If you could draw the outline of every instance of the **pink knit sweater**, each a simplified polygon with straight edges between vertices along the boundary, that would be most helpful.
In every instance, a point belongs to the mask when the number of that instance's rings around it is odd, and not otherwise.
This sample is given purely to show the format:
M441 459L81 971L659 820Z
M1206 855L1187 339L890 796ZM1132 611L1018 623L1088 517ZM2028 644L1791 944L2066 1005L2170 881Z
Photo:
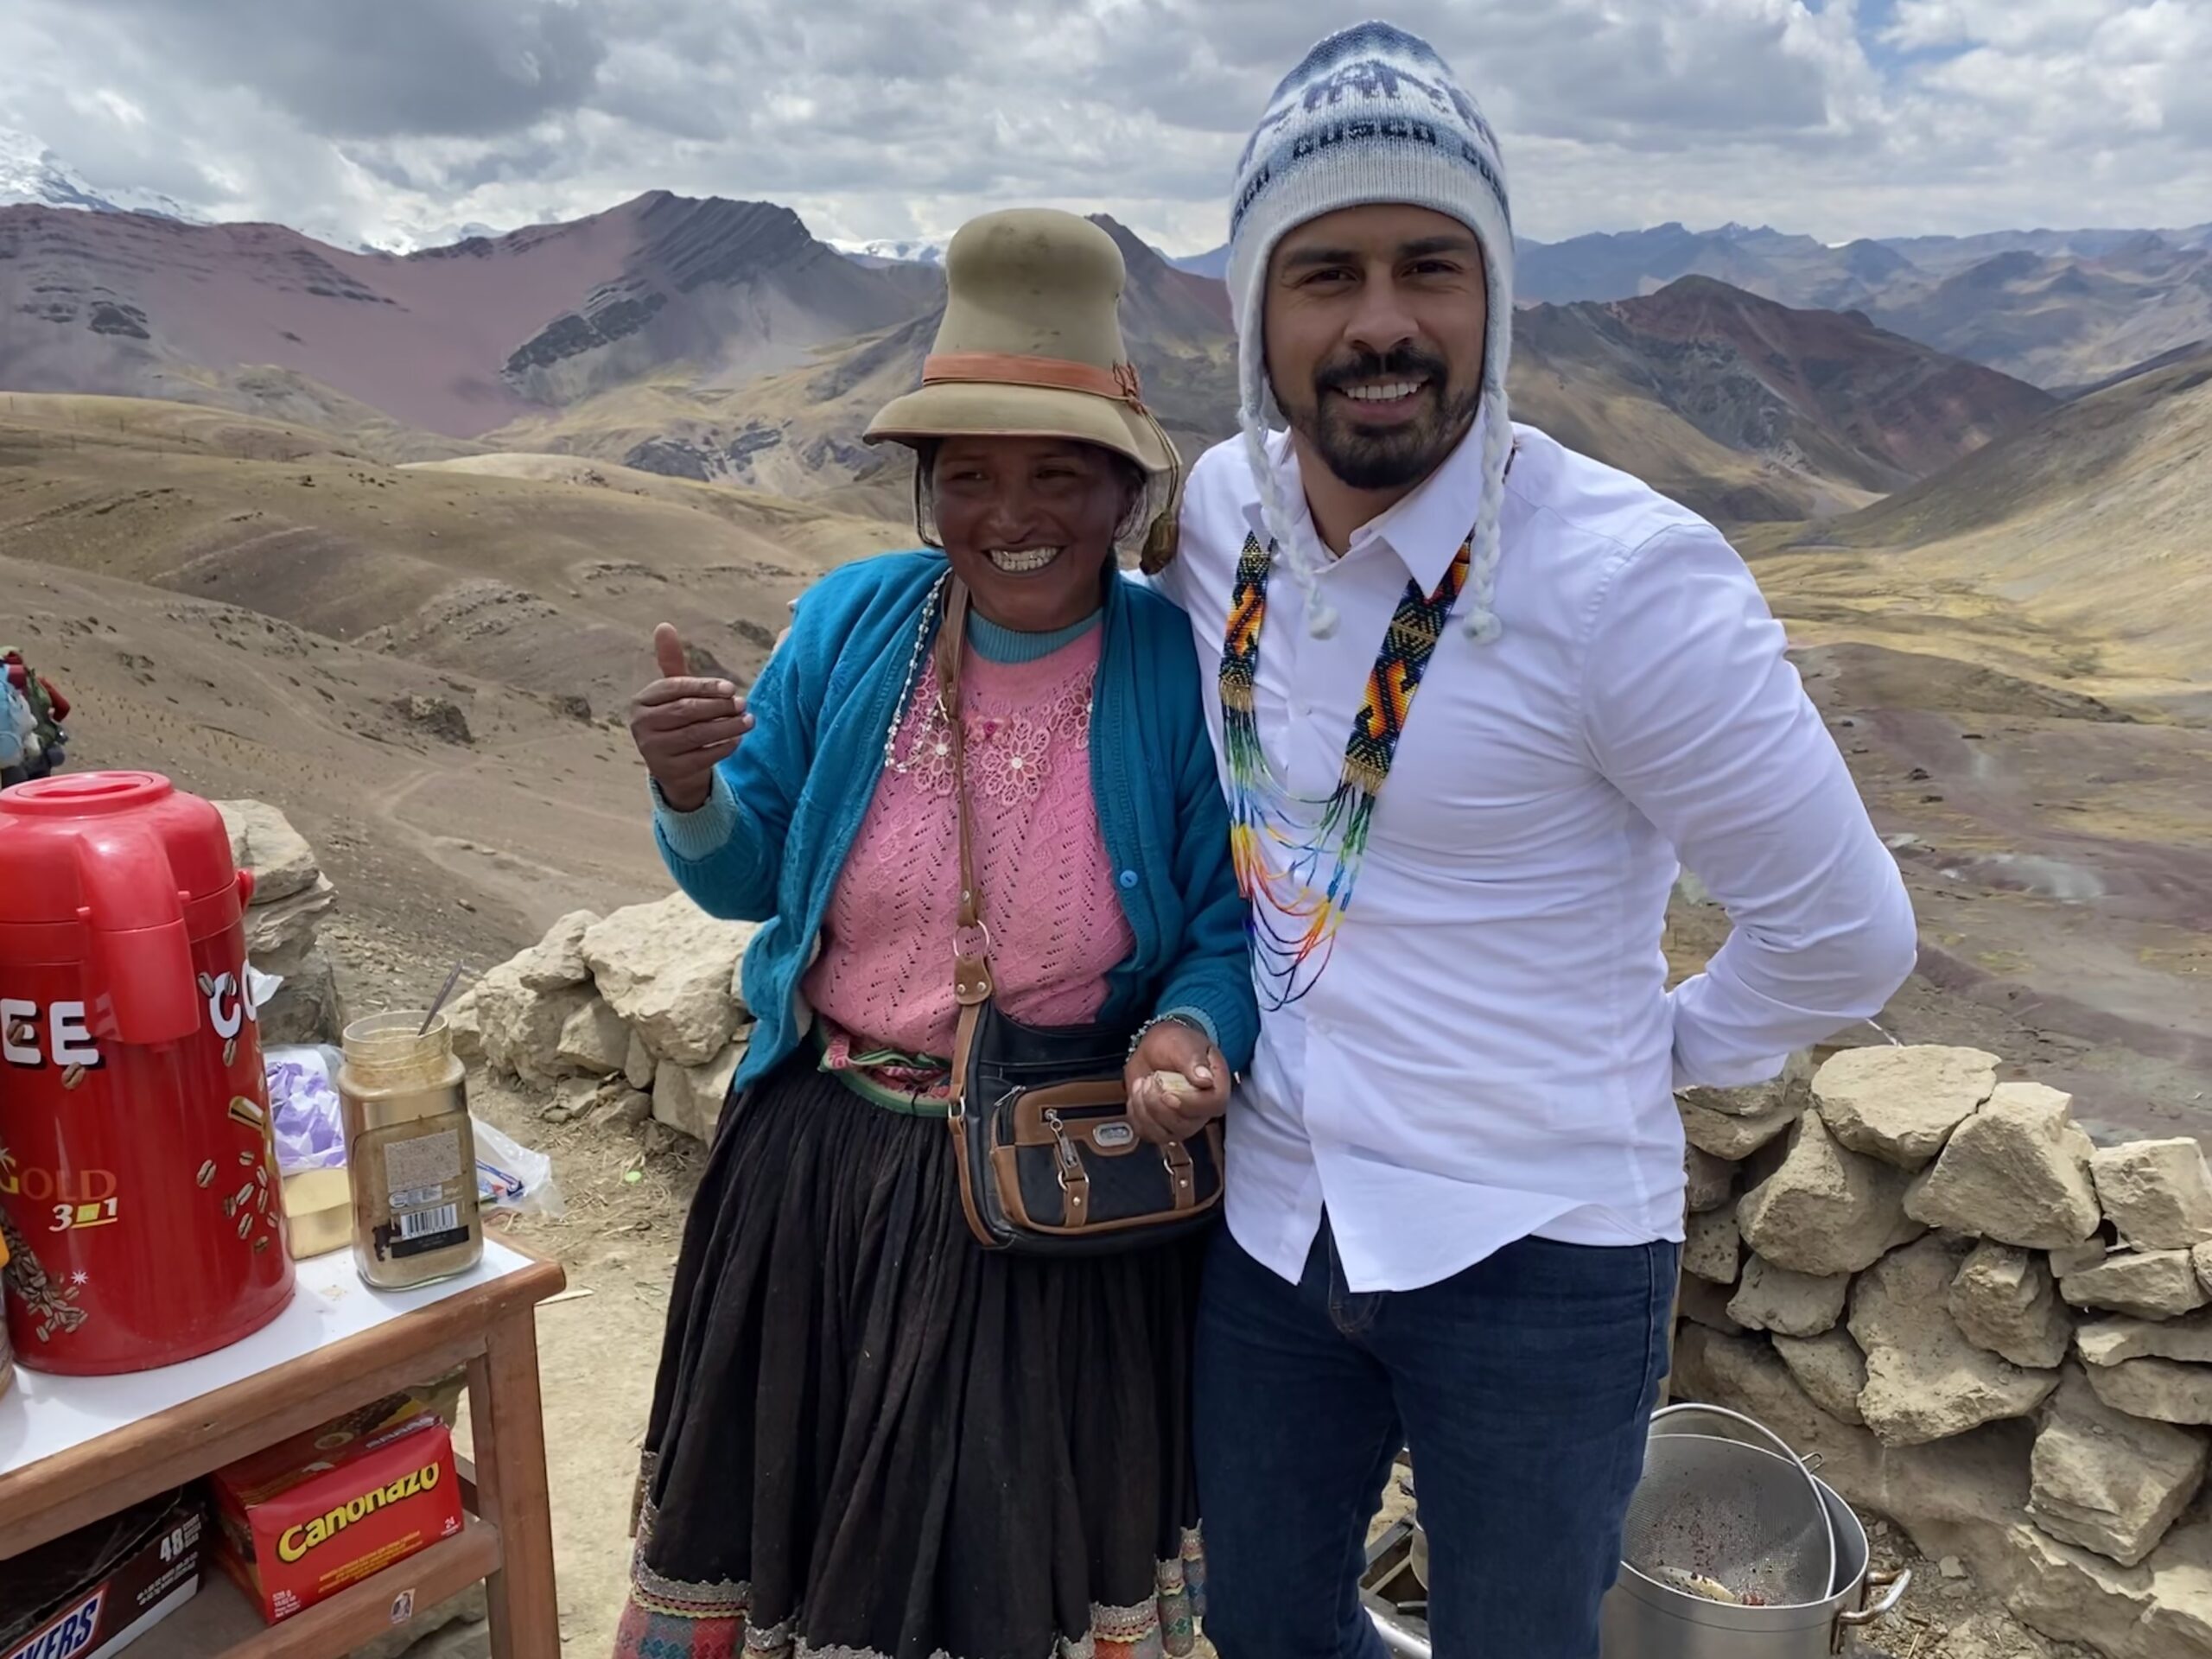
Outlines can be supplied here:
M1104 976L1135 949L1097 823L1088 760L1089 710L1100 640L1096 628L1036 661L1001 664L968 651L962 675L976 855L999 1005L1015 1018L1038 1024L1083 1023L1095 1018L1105 997ZM927 684L918 690L827 908L820 956L803 982L804 995L824 1021L832 1065L875 1048L941 1057L950 1054L957 1018L952 988L952 941L957 911L958 855L951 778L937 702Z

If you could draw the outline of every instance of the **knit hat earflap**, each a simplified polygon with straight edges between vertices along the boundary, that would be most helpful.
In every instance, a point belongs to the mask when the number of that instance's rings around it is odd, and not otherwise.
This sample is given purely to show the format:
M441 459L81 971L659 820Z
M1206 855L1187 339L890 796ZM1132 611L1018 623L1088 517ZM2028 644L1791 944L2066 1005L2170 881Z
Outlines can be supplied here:
M1265 435L1275 405L1267 382L1263 321L1267 271L1276 243L1296 226L1344 207L1384 203L1424 207L1459 219L1474 232L1482 248L1488 296L1486 345L1477 426L1482 445L1483 488L1463 605L1465 628L1480 643L1500 632L1494 601L1503 475L1513 438L1505 388L1512 330L1513 243L1506 181L1494 133L1444 60L1426 41L1387 22L1370 21L1324 38L1281 83L1237 165L1230 217L1229 284L1238 336L1241 431L1268 532L1306 599L1311 633L1322 638L1334 630L1335 614L1318 589L1314 554L1294 535Z

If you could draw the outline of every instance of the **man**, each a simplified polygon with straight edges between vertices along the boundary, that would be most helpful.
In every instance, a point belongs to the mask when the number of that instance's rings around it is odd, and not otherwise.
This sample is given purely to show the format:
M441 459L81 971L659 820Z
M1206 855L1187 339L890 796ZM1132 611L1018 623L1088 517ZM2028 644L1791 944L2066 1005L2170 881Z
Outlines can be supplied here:
M1490 127L1428 45L1372 22L1325 39L1280 86L1237 168L1229 280L1239 331L1244 435L1205 454L1190 478L1179 559L1158 582L1187 611L1210 676L1210 712L1252 914L1265 1032L1230 1117L1229 1215L1208 1274L1198 1357L1198 1448L1210 1568L1208 1630L1225 1659L1379 1654L1357 1597L1365 1529L1399 1447L1409 1445L1432 1548L1430 1623L1438 1655L1590 1659L1666 1357L1685 1188L1676 1085L1740 1085L1777 1076L1789 1053L1879 1009L1916 957L1910 903L1746 568L1713 527L1636 481L1508 420L1513 246L1504 173ZM1661 939L1669 892L1684 863L1727 906L1735 930L1705 971L1668 993Z

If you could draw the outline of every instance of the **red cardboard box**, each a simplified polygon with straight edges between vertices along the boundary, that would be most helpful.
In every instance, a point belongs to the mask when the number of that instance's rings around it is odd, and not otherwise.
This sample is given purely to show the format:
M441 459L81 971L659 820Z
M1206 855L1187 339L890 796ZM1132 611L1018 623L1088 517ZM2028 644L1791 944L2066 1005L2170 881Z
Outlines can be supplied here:
M461 1530L464 1517L450 1437L442 1421L427 1413L391 1426L357 1432L342 1422L286 1441L229 1466L213 1477L226 1567L272 1625Z

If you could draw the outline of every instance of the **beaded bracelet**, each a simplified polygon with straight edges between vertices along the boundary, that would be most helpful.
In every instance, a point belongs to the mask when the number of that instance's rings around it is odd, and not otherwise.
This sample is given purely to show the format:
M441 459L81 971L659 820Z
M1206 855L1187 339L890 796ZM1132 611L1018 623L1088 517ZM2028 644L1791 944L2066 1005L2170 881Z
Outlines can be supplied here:
M1145 1038L1154 1027L1166 1023L1179 1023L1195 1032L1211 1045L1212 1038L1196 1020L1179 1014L1170 1014L1152 1018L1138 1027L1125 1054L1125 1062L1135 1058Z

